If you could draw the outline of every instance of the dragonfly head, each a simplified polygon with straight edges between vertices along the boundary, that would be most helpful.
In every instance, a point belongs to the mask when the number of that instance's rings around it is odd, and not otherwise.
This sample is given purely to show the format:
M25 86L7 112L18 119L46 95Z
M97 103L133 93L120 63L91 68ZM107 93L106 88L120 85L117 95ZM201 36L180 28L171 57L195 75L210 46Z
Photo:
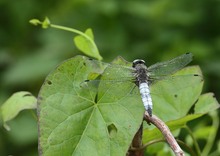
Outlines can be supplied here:
M132 67L134 68L136 65L141 64L145 64L145 61L141 59L137 59L133 61Z

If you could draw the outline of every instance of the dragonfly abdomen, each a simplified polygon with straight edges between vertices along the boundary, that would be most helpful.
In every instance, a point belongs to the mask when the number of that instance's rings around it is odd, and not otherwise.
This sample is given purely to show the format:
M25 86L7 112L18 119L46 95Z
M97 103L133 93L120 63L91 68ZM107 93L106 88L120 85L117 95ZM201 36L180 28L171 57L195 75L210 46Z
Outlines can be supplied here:
M140 83L139 86L140 93L141 95L142 101L146 110L149 114L151 117L152 115L152 106L153 108L152 99L150 93L149 87L147 83L145 81L144 83Z

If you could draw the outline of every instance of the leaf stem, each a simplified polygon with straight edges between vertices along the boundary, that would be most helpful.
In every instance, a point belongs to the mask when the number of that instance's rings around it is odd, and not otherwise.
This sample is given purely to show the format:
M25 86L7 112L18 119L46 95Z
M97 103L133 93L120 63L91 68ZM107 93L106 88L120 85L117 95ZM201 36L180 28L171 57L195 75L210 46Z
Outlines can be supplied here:
M81 36L87 41L89 42L92 47L90 47L90 52L92 48L93 53L92 54L88 53L88 50L85 50L85 45L80 45L80 47L78 47L76 41L75 43L79 50L88 55L98 59L98 60L102 60L102 58L99 53L98 49L94 41L93 36L93 35L91 36L87 34L87 30L85 33L80 31L79 30L67 27L54 24L51 24L49 19L46 17L44 21L41 21L37 19L33 19L29 21L32 24L36 26L41 24L42 28L47 29L49 27L58 29L71 32L74 33L75 33Z
M58 29L67 31L75 33L84 37L91 42L95 49L96 50L98 51L98 49L96 45L92 39L91 38L91 37L80 31L75 29L63 26L52 24L50 24L50 27Z
M191 148L184 142L180 140L176 139L176 141L177 141L179 145L181 145L186 149L187 149L189 154L192 156L197 156L196 153L191 149L193 148Z
M197 155L201 155L201 151L199 147L198 143L193 134L193 133L190 128L186 125L183 127L186 129L193 140L196 151Z
M215 127L211 134L209 134L205 147L204 147L202 152L201 155L201 156L205 156L210 154L209 153L212 147L216 137L218 128L219 126L219 120L218 115L216 111L212 111L214 112L209 113L210 117L211 117L213 122L212 121L212 126L210 127Z
M139 150L147 148L147 147L156 143L162 142L166 142L166 140L164 139L156 139L151 141L150 141L142 146L140 149L133 147L130 149L135 150ZM178 144L182 145L186 150L187 148L188 153L192 156L196 156L195 152L186 144L182 141L177 139L175 140L179 143Z

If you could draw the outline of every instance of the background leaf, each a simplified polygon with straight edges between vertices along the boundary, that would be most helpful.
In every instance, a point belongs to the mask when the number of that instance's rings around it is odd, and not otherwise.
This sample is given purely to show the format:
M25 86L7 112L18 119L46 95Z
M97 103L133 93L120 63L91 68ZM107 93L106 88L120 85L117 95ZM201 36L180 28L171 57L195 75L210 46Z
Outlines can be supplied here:
M37 105L37 103L36 105L37 99L30 93L25 91L21 91L21 92L14 93L0 108L0 111L1 117L3 121L4 127L8 130L10 130L10 127L5 123L11 120L21 111L27 109L35 109Z
M100 60L102 60L102 57L101 57L97 48L94 42L94 36L92 31L93 30L89 28L89 29L86 30L85 33L90 39L86 38L85 36L79 35L75 37L74 36L74 41L78 49L80 50L87 55L97 59Z
M198 100L198 101L195 106L195 113L197 113L200 114L198 113L204 114L219 108L219 104L215 97L214 98L214 94L212 93L208 93L201 95Z

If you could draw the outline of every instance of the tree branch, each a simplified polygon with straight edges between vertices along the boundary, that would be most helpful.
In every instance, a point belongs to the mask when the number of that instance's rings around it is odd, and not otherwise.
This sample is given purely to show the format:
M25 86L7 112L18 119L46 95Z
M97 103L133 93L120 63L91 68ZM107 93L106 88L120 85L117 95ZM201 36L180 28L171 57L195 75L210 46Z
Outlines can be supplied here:
M172 134L169 129L167 125L161 120L156 116L154 115L153 114L151 118L147 112L145 112L144 119L146 122L154 124L161 132L164 136L164 137L169 145L170 145L171 149L172 149L176 156L185 156L184 152L183 151L180 147Z

